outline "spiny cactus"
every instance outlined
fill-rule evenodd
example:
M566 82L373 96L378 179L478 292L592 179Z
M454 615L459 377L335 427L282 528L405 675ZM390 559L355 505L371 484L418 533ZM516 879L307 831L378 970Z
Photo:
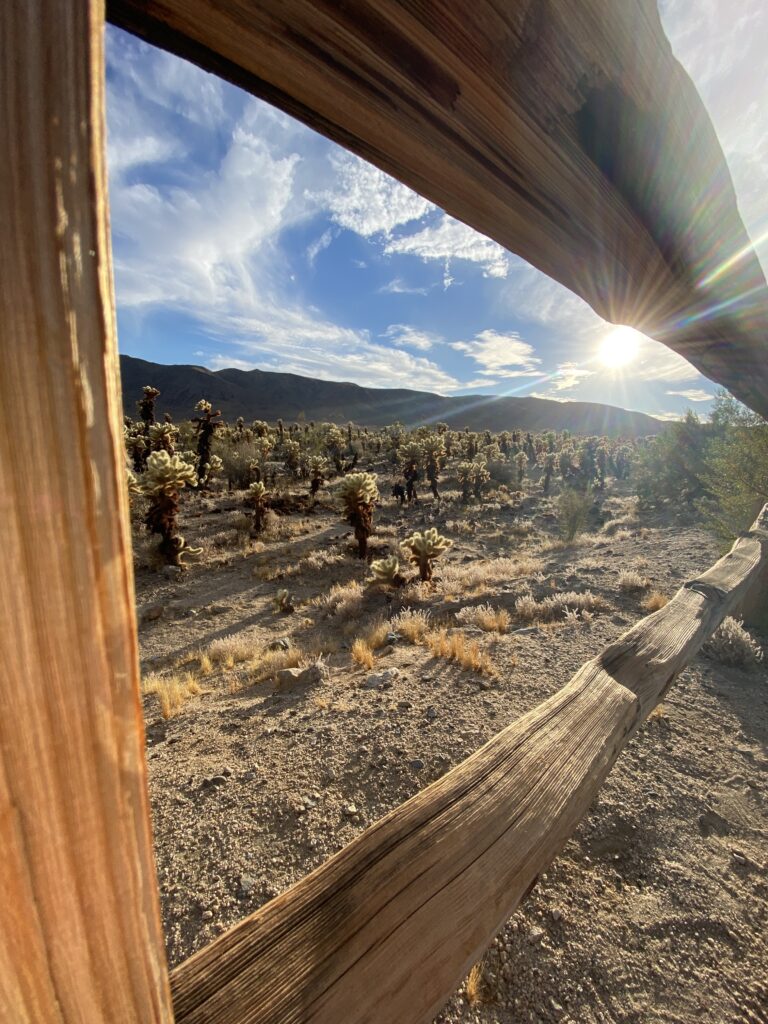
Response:
M343 478L339 491L346 517L354 531L358 544L360 558L365 559L367 555L367 542L372 530L372 523L374 507L380 496L378 491L375 474L367 473L354 473Z
M293 613L295 609L292 597L287 589L284 588L277 591L277 594L273 597L272 601L276 612L287 614Z
M551 478L554 472L555 466L555 456L553 452L548 452L544 455L543 464L543 492L546 496L549 493Z
M393 587L401 586L405 582L404 577L399 573L400 565L397 555L392 555L387 558L375 560L371 562L372 580L377 583L381 583Z
M219 419L221 415L220 411L213 412L211 403L202 398L194 407L201 415L192 419L198 436L197 451L197 464L198 486L203 486L212 463L211 447L215 431L223 426Z
M301 447L299 442L290 439L284 441L283 446L285 466L294 477L298 476L300 465Z
M152 451L165 450L170 455L174 454L176 440L179 434L178 428L169 422L154 423L149 426L148 434L150 447Z
M431 580L434 560L451 547L453 542L447 538L439 534L435 527L426 528L423 532L416 532L402 543L401 549L409 558L410 562L418 567L421 580L426 581Z
M151 386L145 386L143 389L143 398L136 404L145 426L145 432L155 421L154 408L156 400L160 394L159 390Z
M142 473L146 467L147 456L149 449L146 437L139 426L134 424L124 426L124 434L126 450L131 459L133 464L133 468L136 473Z
M423 459L422 445L414 440L400 446L397 451L397 456L403 468L403 474L406 484L406 498L408 502L419 501L415 486L420 477L420 469Z
M263 531L267 512L269 507L269 495L263 482L257 481L249 486L245 502L253 511L253 518L252 535L258 535Z
M310 483L310 495L315 498L324 480L328 465L327 459L322 456L316 455L312 455L309 461Z
M439 500L438 477L447 453L443 437L439 434L428 435L423 441L422 446L426 474L434 497Z
M525 452L521 451L514 456L514 461L517 472L517 485L519 489L521 487L528 463L528 459Z
M477 459L470 462L466 460L458 464L457 471L458 480L462 490L462 501L467 502L472 492L479 499L482 495L482 487L490 478L490 474L483 459Z
M165 450L151 453L148 458L146 471L141 480L141 490L150 500L150 506L145 519L146 526L150 533L158 534L161 539L157 550L167 564L180 565L183 554L198 553L201 549L188 549L183 537L176 533L179 491L187 485L193 487L198 483L194 467L185 462L177 455L170 456Z

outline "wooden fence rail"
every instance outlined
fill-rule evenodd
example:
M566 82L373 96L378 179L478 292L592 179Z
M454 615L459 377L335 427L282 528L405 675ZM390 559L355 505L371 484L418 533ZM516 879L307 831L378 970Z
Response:
M738 539L729 553L698 579L685 584L665 607L641 621L594 660L583 666L566 687L495 737L479 751L363 833L325 864L178 967L171 975L176 1024L362 1024L366 1022L417 1024L429 1021L577 826L625 744L702 644L737 603L768 562L768 504L748 534Z
M403 1022L428 1019L576 825L628 737L766 562L766 512L723 560L582 670L565 689L502 733L462 765L384 819L313 874L182 965L168 979L149 823L114 321L104 149L103 4L98 0L8 0L0 4L0 149L0 359L0 548L5 576L0 606L0 1019L18 1024L163 1024L167 1022ZM113 13L122 22L271 97L550 271L607 310L659 317L661 310L700 309L715 293L693 294L697 263L712 239L725 238L727 255L746 238L728 186L696 214L658 179L655 203L672 226L665 237L582 149L567 110L579 69L617 77L616 53L627 58L621 80L650 113L645 124L663 175L688 168L686 185L697 204L705 181L729 181L701 104L687 82L682 129L672 121L662 92L680 78L648 2L536 5L553 20L504 28L497 19L527 5L395 2L116 0ZM751 256L720 275L715 291L740 313L729 334L719 313L700 328L701 345L684 328L668 339L757 409L768 410L765 283ZM575 56L567 82L549 74L549 54ZM616 147L636 164L639 156L619 138ZM706 166L693 189L697 152ZM517 75L510 53L528 62Z

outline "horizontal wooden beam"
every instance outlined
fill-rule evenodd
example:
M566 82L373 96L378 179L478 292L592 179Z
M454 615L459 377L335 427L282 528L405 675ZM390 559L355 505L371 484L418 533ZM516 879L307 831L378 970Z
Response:
M768 563L768 504L752 529L712 569L682 587L666 607L643 620L580 671L565 688L490 741L466 761L367 830L324 865L178 967L171 975L176 1024L391 1024L418 1024L432 1017L579 823L627 740L664 695L676 677Z
M149 821L114 317L104 158L103 6L98 2L6 0L0 4L0 33L4 56L0 64L0 389L0 547L4 578L0 599L0 1020L9 1024L159 1024L172 1018Z
M737 210L731 178L713 126L692 83L671 52L653 0L552 0L546 4L443 0L236 0L107 0L111 21L266 99L397 178L585 298L608 321L631 324L668 345L755 410L768 417L768 288Z

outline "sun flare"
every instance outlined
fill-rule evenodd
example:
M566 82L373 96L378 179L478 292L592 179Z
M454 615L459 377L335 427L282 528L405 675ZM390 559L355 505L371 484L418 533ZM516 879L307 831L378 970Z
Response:
M606 367L612 369L621 369L632 363L637 357L639 350L639 342L642 335L633 328L626 326L619 326L612 330L601 342L598 353L599 361Z

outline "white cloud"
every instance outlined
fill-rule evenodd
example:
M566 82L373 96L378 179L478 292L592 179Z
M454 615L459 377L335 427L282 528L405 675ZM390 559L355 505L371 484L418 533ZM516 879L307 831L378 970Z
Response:
M480 375L508 378L529 377L540 377L544 375L538 367L542 360L536 357L532 346L520 338L519 334L512 332L505 334L489 329L478 333L473 340L453 342L450 347L468 356L481 366Z
M699 402L712 401L714 396L702 389L689 389L685 390L668 390L665 394L672 396L678 396L693 402Z
M582 366L574 362L566 362L558 365L556 373L552 376L551 381L552 386L555 391L560 391L571 390L587 378L594 375L595 371L589 370Z
M480 266L486 277L502 278L507 275L510 263L509 255L501 246L462 223L443 214L436 224L430 225L415 233L388 240L384 247L385 254L409 254L417 256L424 261L440 261L446 264L446 287L453 281L448 272L449 263L454 260L470 261Z
M424 351L431 349L434 345L442 343L443 339L438 335L432 332L420 330L409 325L397 324L391 324L384 332L382 336L397 346L413 348L417 350Z
M310 266L314 266L316 260L319 253L329 247L333 240L334 236L333 232L328 228L321 236L308 246L307 251L307 260Z
M429 289L425 287L414 287L410 286L399 277L392 280L378 289L380 294L418 294L427 296Z
M348 153L340 153L333 156L331 160L335 174L335 183L331 190L318 194L317 198L328 211L337 224L366 238L381 234L388 235L397 227L419 219L434 208L430 202L375 167Z
M441 393L455 391L464 385L427 358L373 342L366 332L342 327L314 316L306 311L273 306L263 308L248 315L209 318L209 326L220 333L223 340L235 345L242 353L237 365L298 374L324 380L341 380L376 387L397 387L435 391ZM220 355L213 359L211 365L215 368L233 365L232 357Z
M672 422L684 419L684 415L676 412L661 411L657 411L649 414L659 420Z

